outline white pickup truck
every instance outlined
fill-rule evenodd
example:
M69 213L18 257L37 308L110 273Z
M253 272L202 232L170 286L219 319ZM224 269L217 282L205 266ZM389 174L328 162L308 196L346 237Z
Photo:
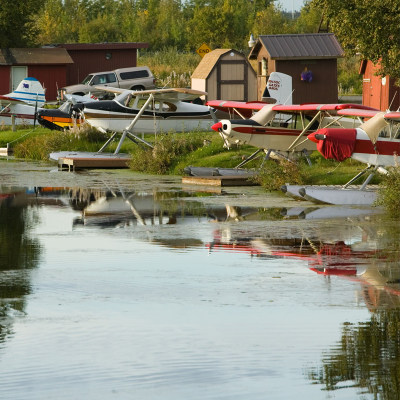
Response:
M155 88L156 80L149 68L145 66L140 67L122 68L111 71L91 73L83 80L81 84L66 86L60 89L60 98L65 99L65 94L83 95L90 94L99 98L107 97L107 94L93 86L104 86L135 90L146 90Z

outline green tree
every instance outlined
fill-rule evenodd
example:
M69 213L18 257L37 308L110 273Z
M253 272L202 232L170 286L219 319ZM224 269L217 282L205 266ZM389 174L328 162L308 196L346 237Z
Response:
M324 14L324 17L328 19L330 30L335 33L345 50L349 53L353 54L360 53L363 58L370 60L375 63L380 63L381 67L380 73L384 75L388 74L396 78L400 78L400 28L400 2L397 0L344 0L340 1L326 0L312 0L315 6L319 7Z
M28 23L32 15L34 15L35 11L40 8L41 1L37 0L28 1L22 0L16 0L11 3L4 0L0 2L0 30L1 34L0 39L0 47L4 48L11 47L24 47L29 46L32 42L29 32Z

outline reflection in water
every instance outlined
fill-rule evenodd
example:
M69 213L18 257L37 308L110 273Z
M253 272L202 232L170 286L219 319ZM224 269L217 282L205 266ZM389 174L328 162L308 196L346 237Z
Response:
M334 276L360 283L358 293L371 313L370 320L356 324L349 322L343 324L341 340L325 353L319 367L308 369L307 376L312 382L324 385L327 391L357 387L361 393L370 394L375 398L388 399L398 398L400 383L400 256L399 246L400 227L397 221L390 221L379 218L358 219L343 240L336 240L330 237L332 229L318 225L308 230L294 229L254 234L242 231L238 236L228 228L217 231L213 242L208 245L210 250L246 251L253 256L271 258L291 258L305 261L311 270L329 279Z
M400 381L399 371L400 367L400 314L399 309L381 309L374 313L369 321L359 324L343 324L341 340L331 350L326 352L322 360L322 365L318 368L311 369L308 373L309 379L316 383L323 384L327 390L336 390L346 388L350 380L352 385L374 395L374 398L389 400L398 398Z
M324 353L319 366L305 369L306 381L319 384L328 391L352 387L366 394L385 399L392 399L400 384L400 283L399 242L400 228L397 223L376 216L368 210L325 208L266 209L200 201L204 193L180 192L131 192L109 188L94 190L78 188L37 188L29 192L22 190L4 190L0 202L0 344L11 333L13 318L19 312L24 312L26 297L32 292L29 271L38 265L42 250L41 244L30 231L38 225L38 206L67 207L79 212L80 216L71 217L72 233L64 234L67 239L96 240L98 236L115 244L122 238L127 239L127 247L120 246L121 255L106 248L111 255L102 265L119 265L101 272L94 259L89 266L67 264L66 272L61 266L44 285L57 304L61 290L64 296L53 316L61 313L60 321L52 320L46 325L57 334L57 346L66 333L78 356L82 348L76 345L84 337L97 342L83 357L90 359L105 343L109 344L109 332L118 340L121 333L114 327L131 319L134 326L126 336L137 335L122 342L122 353L129 352L129 360L119 356L128 366L115 372L115 388L134 369L150 387L156 386L157 379L184 385L188 383L173 377L193 378L196 386L200 370L204 375L204 382L219 378L212 367L216 365L227 374L220 379L231 384L242 373L246 382L251 374L259 375L258 384L288 371L277 368L273 361L283 359L294 349L287 346L295 334L310 333L299 321L299 331L295 333L296 323L273 324L275 302L279 302L284 295L295 297L306 280L328 282L331 292L339 281L352 283L372 316L364 323L345 322L342 327L340 340ZM268 286L268 270L285 264L275 260L294 260L307 273L300 277L291 270L276 297L264 293L276 284L276 280ZM182 252L186 265L181 267L176 256L173 270L167 262L160 267L157 253L166 259L171 256L168 249L197 249L196 257L201 258L203 249L212 266L198 266L190 257L190 252ZM138 245L134 239L154 244L153 264L135 252L124 270L121 266L132 253L126 250ZM96 243L90 253L84 245L68 248L74 262L88 253L87 263L102 248ZM271 344L264 339L267 333L271 339L273 332L285 337L282 353L270 353ZM240 346L229 346L229 336L249 323L253 321L252 332L245 330L246 341L238 334ZM75 380L91 379L91 364L80 358L86 368L79 372L80 376L68 375L72 386L79 388ZM177 348L172 357L155 332L159 329ZM247 253L259 261L255 273L242 267ZM110 364L99 362L98 369L100 379L95 384L102 388ZM198 347L198 361L190 355L195 340L207 342L203 347ZM336 305L327 302L322 305L327 319ZM214 339L212 359L201 355ZM103 328L105 321L98 316L104 311L112 326L108 331ZM83 314L79 317L68 313L67 302L73 303L72 310ZM77 362L70 360L69 367L61 371L75 371ZM220 337L214 326L228 326ZM198 233L205 225L207 237L207 241ZM230 252L233 257L218 257L218 252ZM190 364L195 372L187 375L183 372ZM164 365L151 362L158 357L164 358ZM47 370L42 370L35 375L45 379ZM287 369L303 375L304 367L300 372L290 365ZM153 320L152 313L159 305L160 311ZM233 320L224 320L227 314L234 315ZM129 388L141 387L136 381ZM190 318L195 320L185 331ZM180 342L174 336L181 331ZM320 292L312 301L319 302ZM345 216L352 219L338 219L338 215ZM166 317L159 325L157 318ZM34 358L29 367L39 362ZM141 250L149 253L149 245ZM123 312L114 322L114 315ZM221 385L221 394L228 387ZM141 359L135 358L142 349ZM179 318L184 312L184 322ZM209 374L204 366L209 364ZM251 345L246 349L247 339Z
M23 190L12 189L6 191L3 189L0 196L0 342L3 342L6 336L10 333L11 329L9 316L19 312L23 312L25 304L24 296L30 293L30 276L23 270L28 270L37 266L41 249L38 240L29 236L29 231L36 223L36 216L34 210L27 208L27 198L31 196Z

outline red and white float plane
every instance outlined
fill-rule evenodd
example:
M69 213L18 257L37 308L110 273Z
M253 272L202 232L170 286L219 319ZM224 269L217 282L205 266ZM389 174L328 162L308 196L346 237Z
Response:
M278 103L286 97L291 103L291 80L287 79L287 75L273 72L268 82L267 88L271 97L263 98L264 102L244 102L213 100L206 103L211 108L238 115L243 119L224 119L215 123L211 129L219 132L225 143L226 148L236 144L247 144L258 148L257 152L253 154L251 158L258 152L267 150L285 154L285 156L289 156L291 152L308 151L316 150L315 144L306 140L301 140L304 135L320 128L334 126L341 128L354 128L362 123L356 119L360 110L379 112L375 109L357 104L306 104L298 105ZM275 101L275 104L267 104Z
M338 129L326 128L320 129L308 135L308 139L316 143L318 151L327 159L334 159L338 161L342 161L350 157L354 159L367 164L366 169L359 174L346 185L351 183L370 168L374 167L374 171L386 173L385 167L398 165L398 156L400 152L400 112L374 112L365 110L359 112L359 116L369 119L358 127L353 129Z

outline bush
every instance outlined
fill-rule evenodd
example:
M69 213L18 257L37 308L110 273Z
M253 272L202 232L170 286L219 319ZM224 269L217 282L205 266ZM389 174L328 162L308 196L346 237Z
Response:
M35 160L47 160L51 152L60 151L67 151L72 149L78 151L97 151L101 145L109 136L87 126L77 127L70 130L61 131L51 131L47 134L31 137L16 145L14 149L14 155L19 158L23 158Z
M153 149L138 147L134 151L129 165L131 169L142 172L161 174L168 173L172 166L179 162L180 158L181 157L195 150L203 145L203 137L200 133L193 133L179 134L170 133L168 134L161 134L157 135Z
M375 204L383 206L389 215L395 217L400 217L400 165L390 169L387 175L384 176L380 185L378 192L377 200Z
M269 191L278 190L286 183L295 184L303 184L305 179L304 174L301 167L297 164L289 161L283 160L276 161L274 160L269 160L263 164L254 180L259 184Z

